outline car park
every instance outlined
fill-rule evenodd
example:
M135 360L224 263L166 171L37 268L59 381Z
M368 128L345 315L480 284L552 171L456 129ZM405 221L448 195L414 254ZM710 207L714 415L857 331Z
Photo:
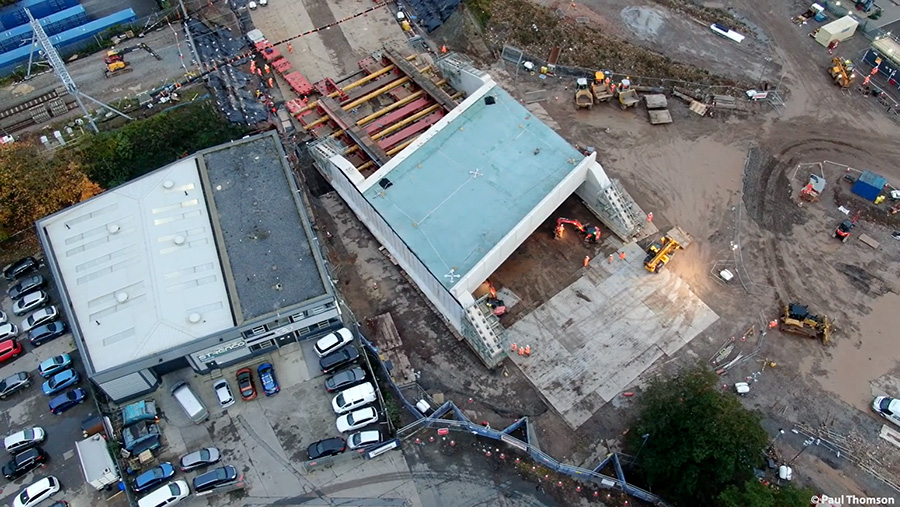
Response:
M20 299L13 304L13 313L16 315L22 315L38 308L46 304L49 299L47 293L42 290L37 290L26 294Z
M70 369L59 372L43 383L42 390L45 395L51 396L61 391L66 388L77 384L81 379L77 371L73 369Z
M169 506L179 502L190 494L190 490L187 483L182 480L177 480L169 483L155 490L138 500L138 507L158 507Z
M319 357L323 357L337 350L353 341L353 334L348 328L342 328L334 332L330 333L317 341L315 345L315 352Z
M6 340L0 341L0 362L4 362L18 357L23 351L23 349L17 341L13 339L8 339Z
M13 281L22 276L38 268L39 264L33 257L26 257L8 265L3 268L3 274L6 279L10 281Z
M241 396L244 401L249 401L256 398L257 394L252 376L252 371L248 368L244 368L237 371L236 376Z
M217 463L220 459L221 455L219 449L215 447L207 447L180 457L180 467L182 472L187 472L202 467Z
M225 379L219 379L213 386L216 395L221 408L225 408L229 407L235 403L235 400L227 380Z
M14 338L18 335L19 331L18 327L12 323L4 323L0 325L0 339Z
M47 457L43 450L39 447L35 446L25 450L15 455L7 464L2 467L2 472L4 477L9 480L13 480L44 464Z
M373 402L377 399L374 387L370 382L367 382L347 389L334 396L332 403L332 407L336 414L341 414Z
M347 444L350 449L356 449L376 444L381 442L383 438L381 432L377 430L364 430L366 431L356 432L347 437Z
M54 321L59 318L59 312L55 306L51 305L37 310L22 321L21 327L23 332L27 332L38 326Z
M873 401L873 409L878 413L894 424L900 425L900 400L886 396L878 396Z
M35 289L42 287L45 283L45 279L40 274L36 274L21 279L18 283L14 285L7 290L8 295L11 299L16 300Z
M192 482L194 492L198 493L212 490L219 487L225 486L237 481L238 477L236 469L230 465L226 465L207 472L194 478Z
M55 477L51 476L41 479L30 485L14 497L13 507L32 507L44 501L60 490L60 483Z
M4 399L17 392L30 386L31 382L30 375L26 372L18 372L3 379L0 383L0 399Z
M313 443L309 446L307 451L309 460L320 459L318 458L336 455L342 453L346 448L346 444L343 438L337 437L331 437L333 438L324 439Z
M41 362L38 368L38 372L41 377L47 379L60 372L70 368L72 364L71 357L67 354L62 354L48 359Z
M55 321L34 328L29 331L28 336L29 341L33 346L37 347L60 336L61 336L67 332L67 327L65 323L60 321Z
M323 373L329 373L358 360L359 356L358 350L354 346L350 345L342 348L319 359L319 363Z
M132 486L135 493L141 493L149 490L157 486L170 478L175 474L175 470L171 463L165 462L157 466L153 467L137 476L133 481Z
M336 424L338 432L343 433L355 430L376 422L379 418L377 410L370 406L362 408L341 416L337 419Z
M359 367L353 367L336 372L325 380L325 387L327 392L334 392L354 385L366 379L366 373L364 369Z
M4 442L5 449L10 453L14 454L39 444L43 442L46 437L45 431L40 427L34 427L22 430L5 437Z
M49 405L51 413L58 415L63 413L78 404L83 403L86 397L86 393L82 388L77 388L58 396L50 400Z
M259 376L262 387L266 396L271 396L278 393L281 390L276 378L273 366L269 363L263 363L258 368L257 372Z

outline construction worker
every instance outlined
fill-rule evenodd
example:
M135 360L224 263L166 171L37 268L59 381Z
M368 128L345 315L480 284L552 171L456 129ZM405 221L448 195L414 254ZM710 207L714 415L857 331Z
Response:
M614 258L613 254L610 254L608 258L608 263L610 263L610 265L613 261L613 257Z
M442 45L441 49L441 53L447 53L448 51L447 47L446 45Z
M256 93L256 99L259 99L262 94L261 90L257 89L255 93Z
M274 81L272 77L268 78L268 85L270 89L273 88L274 88Z
M287 47L288 52L292 54L293 52L293 47L291 43L289 43L288 42Z
M624 260L626 259L626 255L624 251L622 252L620 252L619 255L620 260Z
M266 74L269 74L270 72L270 66L268 64L264 64L264 70Z
M585 268L588 267L590 260L590 256L586 255L584 258L583 265Z

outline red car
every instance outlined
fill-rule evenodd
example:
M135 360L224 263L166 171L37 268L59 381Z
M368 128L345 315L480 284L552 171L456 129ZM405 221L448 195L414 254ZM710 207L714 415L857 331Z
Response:
M19 356L23 351L22 346L16 340L10 339L0 342L0 362L5 362Z
M236 376L241 396L244 401L249 401L254 399L258 396L255 387L252 376L252 371L248 368L244 368L236 372Z

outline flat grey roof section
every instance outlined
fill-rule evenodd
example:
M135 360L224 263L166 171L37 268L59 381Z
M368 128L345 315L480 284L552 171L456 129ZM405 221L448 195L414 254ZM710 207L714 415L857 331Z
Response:
M327 293L317 259L313 253L306 215L299 206L300 202L287 172L282 153L274 136L267 135L205 153L203 157L205 175L209 184L207 190L214 204L213 222L224 244L225 255L237 296L242 321L250 320L323 295Z
M511 358L571 427L578 428L600 408L620 393L659 358L672 355L718 319L718 315L693 293L687 283L668 270L653 275L642 268L645 254L639 246L633 243L624 246L627 261L593 262L581 278L516 323L508 330L510 343L532 346L531 358L510 354Z

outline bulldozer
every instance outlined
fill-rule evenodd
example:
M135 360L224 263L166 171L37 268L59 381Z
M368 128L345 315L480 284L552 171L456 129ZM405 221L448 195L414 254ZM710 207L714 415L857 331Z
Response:
M137 45L119 49L115 49L109 50L103 60L106 65L105 77L108 78L121 74L129 72L133 70L130 63L125 60L125 55L138 50L143 50L149 53L157 60L162 60L162 57L145 44L141 43Z
M823 344L829 344L832 327L832 323L826 315L812 315L806 306L795 303L790 303L783 306L783 313L778 322L780 331L799 335L821 340Z
M835 85L837 85L844 89L851 87L855 80L856 76L853 64L849 59L846 60L840 57L834 57L830 66L829 67L829 73Z
M658 274L672 258L677 250L685 249L690 242L690 236L678 227L675 227L659 240L651 243L647 249L647 254L644 260L644 266L647 271Z
M589 86L587 78L578 78L576 81L576 89L574 97L576 108L586 108L591 109L593 105L594 99L593 94Z

